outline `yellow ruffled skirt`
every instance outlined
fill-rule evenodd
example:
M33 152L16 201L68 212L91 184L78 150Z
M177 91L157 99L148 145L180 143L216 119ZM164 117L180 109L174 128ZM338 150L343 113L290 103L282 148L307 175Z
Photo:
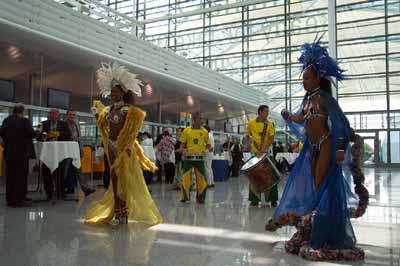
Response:
M130 157L126 152L122 152L115 160L112 169L118 178L118 197L126 202L129 212L129 219L138 222L150 225L158 224L163 222L162 217L151 196L145 183L143 175L139 156L134 152ZM85 218L85 223L92 224L105 224L111 221L114 215L114 196L112 182L111 180L109 187L100 201L92 203L87 210Z

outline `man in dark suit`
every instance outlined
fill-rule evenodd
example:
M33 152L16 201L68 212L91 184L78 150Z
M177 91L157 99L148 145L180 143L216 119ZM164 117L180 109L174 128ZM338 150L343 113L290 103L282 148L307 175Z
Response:
M29 165L29 159L35 157L32 139L34 138L36 134L29 120L23 117L24 107L22 104L16 104L11 115L4 120L0 130L0 136L2 137L4 145L4 152L6 164L6 197L7 205L14 207L22 207L31 205L30 201L26 201L27 185L27 177Z
M52 108L49 113L48 117L49 119L42 122L41 140L43 141L50 140L49 138L51 137L51 132L58 132L59 134L56 138L57 141L66 141L70 140L71 137L71 133L69 129L68 125L65 121L61 121L60 118L60 114L58 109L54 108ZM42 137L47 134L47 138L46 140Z
M68 125L65 121L61 121L60 118L59 110L55 108L52 108L49 113L48 120L42 122L42 129L40 138L37 140L43 141L52 140L63 141L67 141L71 139L71 133ZM44 187L48 200L51 200L53 196L55 176L57 173L55 172L52 174L47 166L43 164L42 167L43 177L43 181ZM63 185L64 175L61 178L60 186L57 191L59 195L61 198L64 191ZM64 161L59 164L59 173L63 174L65 171L66 164ZM52 137L54 136L54 132L58 132L57 137Z

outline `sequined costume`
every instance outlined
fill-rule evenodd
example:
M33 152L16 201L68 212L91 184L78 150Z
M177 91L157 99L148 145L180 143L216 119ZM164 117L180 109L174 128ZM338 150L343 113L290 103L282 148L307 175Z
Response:
M356 246L357 242L350 218L361 216L365 211L368 201L368 192L363 185L363 175L359 168L360 161L359 142L343 112L337 102L320 82L320 87L307 91L299 111L291 116L286 110L282 114L292 131L304 144L300 154L289 176L278 207L266 225L266 230L273 231L282 226L289 225L295 226L297 231L285 245L286 251L310 260L360 260L364 258L364 252ZM319 40L311 45L306 43L303 47L304 50L299 62L304 62L304 68L312 67L320 79L330 76L342 78L341 73L343 72L329 56L325 48L321 46ZM321 165L316 164L321 158L325 158L327 163L326 169L320 182L316 182L318 173L316 167ZM342 152L346 155L344 161L337 158ZM352 211L353 204L358 203L357 211ZM350 147L350 142L354 142L358 144ZM356 196L352 191L354 182ZM350 149L354 158L350 159Z
M105 107L99 114L97 124L102 134L104 147L107 158L114 158L114 160L110 159L111 168L115 173L118 178L118 197L122 199L126 202L126 207L129 213L129 219L151 225L162 223L163 220L146 186L142 172L142 169L153 171L157 168L149 159L144 156L143 151L136 139L136 137L145 117L145 113L139 109L133 106L126 106L126 116L124 125L120 132L116 141L110 141L109 137L110 123L107 119L110 113L110 107ZM85 219L85 223L96 224L101 224L110 222L114 215L114 195L112 183L101 200L92 204L87 211ZM131 157L128 155L127 148L129 147L132 151Z

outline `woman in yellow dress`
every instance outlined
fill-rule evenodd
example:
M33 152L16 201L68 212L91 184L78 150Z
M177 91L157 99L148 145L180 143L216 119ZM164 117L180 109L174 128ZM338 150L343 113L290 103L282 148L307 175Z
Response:
M96 116L97 125L101 132L104 148L110 167L110 185L101 200L92 204L86 212L85 223L92 224L105 224L111 222L115 224L126 224L128 219L151 225L162 223L162 217L153 200L148 190L143 175L142 170L156 171L156 167L149 159L144 156L143 151L136 138L144 120L145 112L133 106L134 100L134 94L141 97L140 81L124 67L116 64L103 64L97 72L97 81L102 97L111 96L113 105L104 107L99 101L95 101L91 111Z

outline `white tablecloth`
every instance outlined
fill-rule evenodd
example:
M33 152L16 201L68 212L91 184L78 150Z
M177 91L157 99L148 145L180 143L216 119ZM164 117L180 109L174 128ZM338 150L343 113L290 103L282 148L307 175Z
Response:
M55 171L57 169L60 162L67 158L71 158L73 159L72 163L78 170L81 166L79 145L77 142L71 141L52 141L50 142L39 142L35 143L35 150L37 158L45 164L49 168L51 172Z
M300 153L290 153L284 152L286 153L277 153L275 159L278 163L281 163L283 160L284 158L291 166L294 163L297 158L299 154Z

